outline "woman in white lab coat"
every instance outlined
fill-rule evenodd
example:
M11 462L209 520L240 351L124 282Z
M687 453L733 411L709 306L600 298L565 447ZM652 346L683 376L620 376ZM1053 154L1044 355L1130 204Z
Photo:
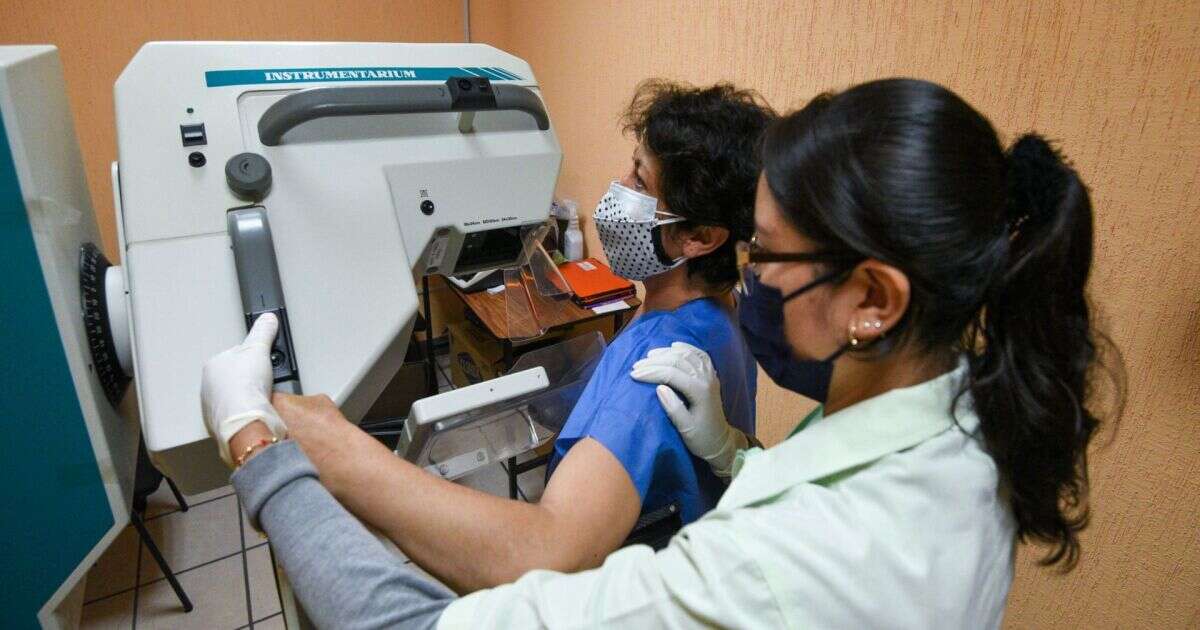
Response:
M801 420L787 440L769 449L753 448L723 420L718 375L705 354L684 344L654 351L634 368L634 378L661 383L659 398L693 452L734 477L716 508L684 529L659 553L637 545L612 553L600 568L573 574L533 570L514 583L456 598L391 557L319 484L315 469L294 443L256 449L257 421L232 437L232 451L253 454L232 478L253 522L263 526L303 602L319 625L350 627L399 625L447 628L615 627L903 628L999 627L1012 575L1014 543L1022 539L1049 545L1046 563L1070 569L1080 555L1078 532L1087 524L1087 446L1099 423L1091 398L1099 344L1085 294L1092 253L1092 211L1087 191L1075 172L1041 137L1027 134L1005 151L989 122L949 90L923 81L886 79L821 97L775 124L764 142L754 241L745 248L747 296L758 314L756 334L783 339L795 359L833 362L826 405ZM256 361L261 396L270 390L269 329L256 325L245 344L215 366L233 373ZM247 378L205 384L206 405L236 399Z

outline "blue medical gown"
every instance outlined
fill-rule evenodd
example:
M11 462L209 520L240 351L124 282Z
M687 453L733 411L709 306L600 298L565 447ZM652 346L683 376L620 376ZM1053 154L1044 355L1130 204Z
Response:
M706 351L711 357L721 383L723 408L730 423L748 434L754 434L755 420L756 364L740 333L737 325L715 300L698 298L672 311L652 311L636 319L610 343L556 440L548 470L551 476L556 466L576 442L589 436L605 446L624 466L640 495L643 514L676 502L684 524L695 520L715 506L725 487L704 461L691 455L657 399L654 385L635 381L628 375L634 363L645 357L648 350L682 340Z

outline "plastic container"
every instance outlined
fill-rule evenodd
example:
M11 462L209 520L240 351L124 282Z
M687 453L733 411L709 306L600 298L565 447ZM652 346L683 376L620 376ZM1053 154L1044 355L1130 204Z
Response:
M563 253L566 259L570 261L577 261L583 259L583 236L580 228L577 208L577 204L571 200L564 200L563 203L569 214L567 227L563 236Z
M551 214L554 219L556 243L556 248L562 253L564 249L563 240L568 224L569 212L564 205L562 201L555 199L551 205Z

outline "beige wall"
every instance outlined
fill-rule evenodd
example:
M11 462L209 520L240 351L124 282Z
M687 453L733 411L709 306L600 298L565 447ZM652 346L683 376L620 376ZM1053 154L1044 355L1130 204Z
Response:
M464 40L462 3L457 0L395 0L391 2L344 0L336 3L311 0L158 0L147 2L116 0L105 2L83 1L0 0L0 44L54 44L59 48L93 202L108 256L114 260L117 249L109 165L117 158L112 91L114 81L138 49L147 41L180 40L249 40L451 42Z
M874 3L744 0L724 2L674 1L587 2L472 0L473 39L501 46L530 62L543 89L566 155L559 190L590 208L625 165L632 145L617 134L616 118L638 80L651 76L673 77L700 83L727 80L759 89L777 108L796 106L820 91L879 77L907 74L944 83L986 113L1009 138L1033 128L1060 140L1092 188L1098 216L1094 296L1126 356L1131 382L1129 409L1114 443L1093 456L1095 518L1084 538L1084 558L1076 571L1064 578L1033 566L1034 550L1023 549L1010 602L1008 627L1195 627L1200 624L1200 368L1196 335L1200 330L1200 181L1200 2L908 2ZM760 393L760 420L769 441L779 439L807 406L770 386Z

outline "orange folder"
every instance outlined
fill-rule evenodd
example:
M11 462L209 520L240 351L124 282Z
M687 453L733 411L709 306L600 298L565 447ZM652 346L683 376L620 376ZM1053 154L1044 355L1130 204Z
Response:
M575 299L583 306L635 294L633 282L616 276L608 266L593 258L567 262L560 265L559 270L575 294Z

